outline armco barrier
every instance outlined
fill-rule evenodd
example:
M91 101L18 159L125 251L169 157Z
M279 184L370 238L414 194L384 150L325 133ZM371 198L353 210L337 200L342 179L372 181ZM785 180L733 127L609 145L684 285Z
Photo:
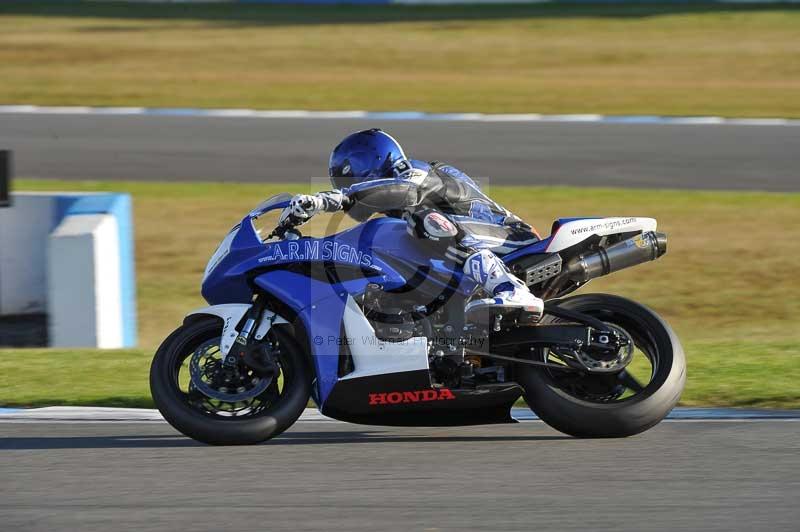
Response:
M136 344L135 280L131 199L127 194L13 193L13 207L0 210L0 315L48 314L49 345L61 347L91 347L112 348L131 347Z

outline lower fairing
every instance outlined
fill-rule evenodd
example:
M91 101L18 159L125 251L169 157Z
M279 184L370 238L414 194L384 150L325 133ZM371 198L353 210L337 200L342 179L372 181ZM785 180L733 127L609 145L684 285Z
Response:
M514 383L491 384L469 389L457 389L431 385L429 370L421 370L339 380L322 406L321 411L324 415L343 421L362 424L396 426L454 426L505 423L515 423L510 412L512 406L522 393L522 388Z

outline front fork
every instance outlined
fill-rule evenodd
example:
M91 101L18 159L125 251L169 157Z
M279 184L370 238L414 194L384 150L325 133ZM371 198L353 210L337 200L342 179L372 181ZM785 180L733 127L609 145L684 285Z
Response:
M234 345L225 358L223 364L225 367L232 368L236 367L238 361L245 358L247 354L249 340L255 328L256 324L261 322L262 315L266 307L266 298L261 295L257 295L253 304L246 314L246 320L234 343Z

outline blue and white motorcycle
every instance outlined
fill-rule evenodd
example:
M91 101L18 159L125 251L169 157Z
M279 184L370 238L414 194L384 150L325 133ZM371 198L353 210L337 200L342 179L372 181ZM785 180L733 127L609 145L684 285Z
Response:
M685 358L677 336L659 316L644 306L618 296L594 294L563 298L594 278L660 257L666 250L666 235L657 232L654 218L597 218L556 220L550 237L504 255L503 260L536 294L546 300L545 317L536 324L523 310L495 310L465 315L464 308L471 298L485 297L480 288L455 265L426 251L424 242L408 234L404 220L382 216L324 238L303 237L291 222L276 227L268 222L288 204L290 196L283 193L262 203L229 232L207 265L201 293L211 306L190 313L158 350L151 366L150 385L155 404L172 426L192 438L212 444L251 444L273 438L292 426L312 399L323 414L344 421L368 424L434 426L513 422L511 407L521 396L539 417L557 430L578 437L622 437L639 433L659 423L678 402L686 376Z

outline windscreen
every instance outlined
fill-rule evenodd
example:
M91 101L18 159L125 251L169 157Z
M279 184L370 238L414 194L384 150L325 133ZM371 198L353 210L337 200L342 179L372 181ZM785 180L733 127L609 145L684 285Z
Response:
M271 210L285 207L291 199L292 195L288 193L282 193L271 197L259 204L256 208L251 211L250 216L256 218Z

